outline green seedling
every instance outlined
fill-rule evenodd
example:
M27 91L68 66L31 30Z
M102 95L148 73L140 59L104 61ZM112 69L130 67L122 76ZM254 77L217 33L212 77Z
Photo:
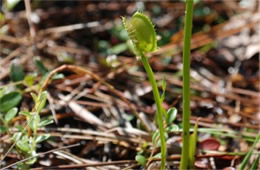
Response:
M140 58L143 64L149 78L153 91L154 99L156 103L157 110L156 115L156 121L159 127L159 131L161 150L161 169L165 169L167 151L166 148L166 143L165 136L167 137L164 127L164 122L169 123L174 112L169 112L172 114L166 114L164 110L161 105L162 101L164 98L164 94L160 97L158 88L154 76L153 72L149 64L146 54L147 52L151 52L157 49L157 45L156 34L154 28L154 26L148 17L141 13L136 12L128 22L123 16L123 23L127 31L135 50L136 55ZM185 31L183 54L183 123L183 131L182 135L183 141L183 147L182 152L180 169L188 169L188 164L193 162L193 160L189 160L189 155L193 155L195 153L189 151L189 139L190 121L190 82L190 47L192 24L193 4L193 0L186 0L186 11L184 33ZM157 137L152 137L155 139ZM165 88L165 85L162 86ZM156 136L156 133L153 135Z
M1 127L0 133L7 133L12 140L13 144L9 149L5 155L1 160L2 161L11 150L14 146L16 151L20 156L20 157L25 159L30 157L37 156L36 149L36 145L41 142L48 139L51 136L48 134L38 135L38 129L47 125L53 122L53 120L49 118L42 120L41 119L39 114L44 107L46 103L47 97L47 92L45 91L38 94L39 95L32 94L32 97L35 103L34 109L30 112L25 110L19 112L20 115L24 115L27 120L27 124L25 127L21 126L17 126L13 127L11 121L14 119L18 112L18 108L14 106L18 105L21 99L21 94L17 92L12 92L7 94L0 98L0 105L2 108L0 112L0 120L3 124ZM38 158L34 157L34 158L29 159L25 162L17 165L18 169L29 169L30 165L34 164ZM18 131L14 133L11 129L15 127Z
M197 139L198 127L198 121L199 121L198 119L194 127L194 131L190 137L190 142L189 157L189 163L188 165L190 169L194 169L194 165L196 152Z
M142 13L138 12L136 12L128 22L124 17L122 18L124 26L127 31L135 50L136 56L137 54L139 59L140 58L146 71L152 86L154 99L156 104L157 110L156 116L159 129L161 148L161 169L165 169L167 149L166 151L166 141L164 136L165 132L164 125L164 113L161 103L161 99L156 81L154 77L154 75L147 58L146 53L154 51L157 49L157 41L154 26L148 17Z

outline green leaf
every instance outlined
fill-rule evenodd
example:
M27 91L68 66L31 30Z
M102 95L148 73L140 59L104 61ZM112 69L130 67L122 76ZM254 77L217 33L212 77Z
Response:
M194 127L194 131L192 135L190 137L190 142L189 157L189 161L188 165L190 169L194 169L194 165L196 152L197 140L198 125L198 121L197 121Z
M14 127L16 128L21 132L22 132L24 131L24 127L19 125Z
M34 103L37 103L38 99L37 95L34 93L30 93L34 101Z
M164 132L164 137L166 142L168 139L168 133L166 132Z
M42 75L46 75L44 74L48 73L48 70L44 65L39 59L35 59L34 61L37 68L41 74Z
M136 155L135 159L140 165L145 166L146 162L147 162L146 158L142 155Z
M164 93L166 90L166 84L165 75L163 78L162 85L162 89Z
M161 111L164 117L164 119L167 119L167 115L168 116L166 111L165 108L162 107L161 109L163 109Z
M29 166L29 165L23 163L25 162L21 162L17 164L17 169L19 170L23 170L30 169Z
M176 119L177 113L177 109L173 107L171 108L167 111L167 124L169 125Z
M52 80L63 79L65 77L64 74L60 73L56 74L52 77Z
M250 169L251 170L256 170L258 165L259 165L260 153L258 156L254 161Z
M161 152L157 153L157 154L152 157L154 158L161 158Z
M5 127L0 125L0 133L4 133L7 132L6 128Z
M6 112L10 110L11 108L15 107L19 104L22 99L22 95L20 93L16 92L11 92L5 95L1 98L0 99L0 112Z
M109 53L111 54L115 54L116 55L121 53L127 50L128 48L127 43L121 43L109 49Z
M18 109L17 108L13 108L9 110L5 116L5 121L8 125L9 121L10 121L15 117L18 111Z
M52 121L54 120L46 119L42 121L38 124L38 127L43 127L48 125L54 122Z
M34 112L34 116L33 114L31 119L33 120L28 119L27 121L30 122L30 128L33 130L35 130L33 129L39 127L40 118L39 114L35 113Z
M39 143L46 140L50 137L50 134L46 134L38 136L37 135L36 142L37 143Z
M167 129L168 132L178 132L179 130L179 129L178 125L174 124L167 127Z
M15 135L12 136L12 139L14 142L19 140L22 135L22 133L21 132L17 132L13 134Z
M36 109L38 113L43 109L46 103L47 97L47 91L45 91L41 93L38 101L37 102L37 108Z
M161 147L161 138L159 138L157 142L157 146L155 147ZM168 133L166 132L164 132L164 137L166 142L168 139Z
M158 128L160 123L159 116L159 115L157 111L156 110L155 119L155 123L157 126Z
M155 146L159 138L159 131L155 131L152 136L152 142L154 146Z
M0 89L0 98L2 98L2 97L5 93L5 88L1 88L3 89Z
M25 152L29 152L30 151L30 147L29 142L26 136L25 136L20 140L16 143L16 144L18 148Z
M32 114L28 111L24 111L26 110L19 112L19 114L23 115L29 118L31 118Z
M20 81L24 79L24 72L23 67L19 64L12 63L10 70L10 77L13 82L15 82Z
M35 157L33 158L32 158L27 161L26 160L26 164L32 165L33 164L37 161L37 158Z
M24 80L25 80L25 85L29 87L30 87L34 84L35 78L35 76L33 75L27 75Z
M164 75L162 82L162 89L163 91L161 97L160 95L161 104L164 100L165 98L166 84L165 77Z

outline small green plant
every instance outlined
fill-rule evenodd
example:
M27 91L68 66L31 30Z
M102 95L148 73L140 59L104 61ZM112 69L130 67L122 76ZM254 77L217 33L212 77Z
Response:
M148 59L146 55L147 52L151 52L157 49L157 41L154 26L150 20L147 16L139 12L136 12L128 22L125 17L122 18L124 26L127 31L135 50L136 55L140 58L146 71L152 86L154 98L156 105L157 109L156 116L156 122L159 127L159 132L161 148L161 169L165 169L167 151L166 148L166 143L165 134L168 134L165 132L164 125L165 118L164 115L164 109L163 109L161 104L164 97L164 94L160 96L157 84L152 70L149 64ZM143 160L142 156L137 156L138 160ZM143 161L139 161L140 163L145 164L145 162ZM166 85L164 82L164 87L165 89Z
M161 147L160 134L161 133L157 130L153 132L152 137L152 150L149 156L149 149L147 143L144 143L142 148L141 151L138 152L135 158L138 163L144 167L149 166L150 162L154 159L152 158L161 158L161 153L159 153L155 154L156 148L157 148ZM168 133L173 132L178 132L179 130L179 126L173 123L176 118L177 114L177 109L173 107L173 108L168 109L167 114L166 116L165 114L166 120L165 119L166 124L165 128L166 132L164 133L164 137L167 142L168 138ZM161 98L162 99L165 93L165 89L163 87L163 94ZM159 121L157 120L159 119L155 118L156 122L157 122Z
M47 92L45 91L36 96L33 92L32 97L35 103L34 109L30 112L25 110L20 111L19 114L25 116L27 121L27 125L25 127L21 126L17 126L13 127L10 122L14 119L18 112L18 108L14 107L15 106L20 102L20 98L17 97L18 92L11 92L12 96L10 98L10 93L4 95L1 99L0 105L5 107L1 107L0 120L4 126L1 126L1 133L7 133L11 139L15 148L15 152L19 154L21 158L25 159L36 155L36 144L41 142L49 138L50 136L49 134L45 134L39 135L38 133L38 129L47 125L54 121L49 118L42 120L41 119L39 114L44 107L46 102L47 96ZM36 162L37 158L35 157L21 164L17 164L19 169L29 168L29 166ZM13 128L17 129L17 132L13 132L11 129ZM12 149L12 145L7 152L7 153ZM10 102L11 100L14 101L15 105Z
M37 89L40 85L41 82L35 84L35 75L29 75L25 76L22 65L17 64L13 63L10 68L10 80L13 82L0 88L0 134L7 134L11 140L13 144L9 148L5 155L1 159L1 163L10 151L14 152L18 154L20 159L27 159L27 160L17 165L18 169L28 169L31 165L35 163L37 159L36 146L39 143L49 138L51 136L48 134L39 134L37 129L44 127L49 124L53 122L52 117L42 118L40 117L40 113L44 107L46 103L47 97L47 91L39 92L38 95L31 93L32 98L35 104L32 111L24 110L19 111L18 107L22 100L22 94L33 89ZM16 116L22 117L21 115L25 116L26 122L26 126L16 125L15 120ZM15 90L7 93L8 86L14 86ZM42 64L40 68L45 68ZM40 62L38 61L37 68ZM30 157L34 158L28 159Z
M167 133L164 128L164 123L168 123L166 124L169 125L171 115L166 113L164 109L161 104L164 99L166 85L164 81L163 86L163 92L162 96L159 95L159 91L154 76L153 72L149 64L146 54L147 52L151 52L157 49L156 33L153 25L149 18L140 12L136 12L128 22L124 17L122 18L124 26L127 31L135 50L134 50L139 59L141 59L150 81L152 85L153 93L156 104L157 109L156 116L156 122L159 127L159 133L155 132L153 135L153 139L157 139L158 133L160 137L161 155L161 169L165 169L167 151L166 146ZM192 24L193 4L193 0L186 0L186 11L184 33L185 31L183 54L183 123L183 131L182 135L183 141L183 146L181 160L181 164L180 169L187 169L188 165L192 168L194 160L194 156L196 148L196 133L194 133L192 138L193 144L191 151L189 149L190 112L190 51L190 47ZM145 164L144 158L141 156L136 156L141 164ZM156 142L152 142L155 144Z

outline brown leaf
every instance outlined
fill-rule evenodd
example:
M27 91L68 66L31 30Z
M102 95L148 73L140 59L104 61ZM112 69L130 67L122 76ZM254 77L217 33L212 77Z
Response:
M214 138L210 138L206 139L200 142L200 148L204 150L218 150L218 149L220 145L220 143Z

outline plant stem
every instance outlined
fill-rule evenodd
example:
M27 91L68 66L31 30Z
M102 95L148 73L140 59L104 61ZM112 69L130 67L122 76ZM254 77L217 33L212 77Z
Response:
M182 149L181 162L180 169L182 170L187 169L189 158L188 160L189 150L189 138L190 118L190 48L191 38L192 24L193 4L193 0L186 0L185 24L184 29L184 37L183 58L183 114L182 123L183 129L182 138L183 144Z
M240 166L239 170L244 170L253 152L256 145L260 140L260 132L259 132L257 137L255 139L254 143L247 154L244 158Z
M161 143L161 170L163 170L165 169L166 159L166 142L164 136L164 132L163 117L161 103L158 87L155 79L154 76L153 72L149 64L147 57L143 54L142 53L141 60L142 62L149 78L150 82L151 83L154 97L157 109L159 128L160 137Z

